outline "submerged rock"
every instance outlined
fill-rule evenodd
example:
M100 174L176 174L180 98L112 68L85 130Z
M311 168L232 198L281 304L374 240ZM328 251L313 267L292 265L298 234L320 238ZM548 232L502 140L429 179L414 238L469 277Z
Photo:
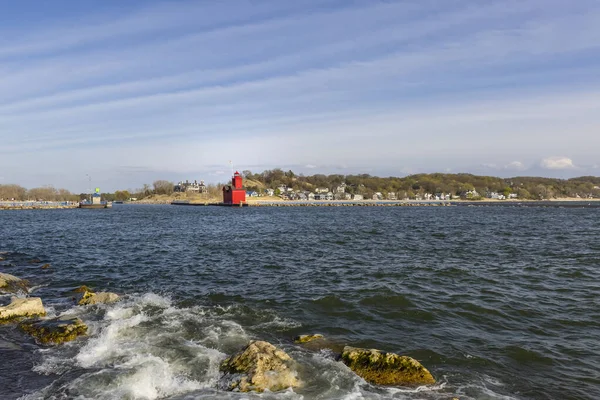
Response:
M46 314L46 312L43 306L41 299L37 297L25 298L19 298L13 297L10 304L6 306L0 307L0 322L7 322L16 319L37 316L42 316Z
M314 334L310 335L300 335L295 337L294 340L295 343L300 344L308 343L309 342L320 339L324 339L324 336L320 334Z
M384 352L374 349L365 349L346 346L342 353L342 361L353 371L362 378L371 383L381 385L399 385L403 386L429 384L435 383L435 380L429 371L417 361L410 357Z
M224 375L221 380L220 386L227 390L235 390L243 392L254 391L261 392L265 390L277 391L292 387L298 387L300 383L293 368L294 362L288 354L267 342L261 341L252 341L247 347L235 355L223 361L220 368Z
M79 293L88 292L93 292L91 288L90 288L85 285L83 285L77 288L72 290L71 292Z
M4 273L0 273L0 293L16 293L20 291L27 292L28 290L28 285L27 281L21 279L15 276L8 274Z
M57 317L48 319L39 319L31 321L27 321L20 324L21 329L34 337L39 342L43 344L58 344L73 340L79 336L87 334L87 327L78 317Z
M75 298L78 305L87 305L112 303L120 300L120 298L117 294L109 292L102 292L96 293L89 291L83 291L78 294Z

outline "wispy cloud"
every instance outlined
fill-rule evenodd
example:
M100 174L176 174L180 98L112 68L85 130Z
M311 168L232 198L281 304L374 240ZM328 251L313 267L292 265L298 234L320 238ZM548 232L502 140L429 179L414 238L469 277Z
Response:
M598 160L590 149L600 145L597 135L600 82L596 53L600 46L600 4L592 0L582 0L573 5L557 0L482 2L464 0L409 2L355 1L253 2L252 1L149 3L88 13L68 22L56 16L0 31L0 169L5 169L18 158L28 158L31 164L55 162L54 174L72 170L91 154L101 156L107 166L106 175L115 174L125 158L135 159L140 168L159 171L219 170L207 168L233 156L238 164L311 166L361 168L390 173L423 168L456 169L466 165L493 165L496 170L521 171L550 154L571 154L573 165L591 165ZM557 163L536 164L552 174ZM21 179L12 172L6 179Z

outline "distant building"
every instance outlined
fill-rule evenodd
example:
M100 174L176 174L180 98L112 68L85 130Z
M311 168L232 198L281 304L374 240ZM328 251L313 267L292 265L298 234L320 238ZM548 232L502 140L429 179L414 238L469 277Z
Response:
M329 189L325 188L316 188L315 191L315 193L325 193L325 194L329 192Z
M312 201L316 200L315 199L315 194L311 192L310 191L307 195L307 200Z
M344 183L343 183L336 187L335 193L345 193L346 188L346 184Z
M280 194L286 193L287 191L287 186L285 185L281 185L276 188L279 190Z
M394 192L388 192L387 197L388 200L397 200L396 193Z
M180 192L203 193L207 193L208 189L202 180L199 184L195 179L194 182L190 182L187 180L184 182L182 181L175 185L174 190L176 192Z
M358 201L364 200L363 199L363 195L359 194L354 194L353 199L353 200Z
M274 196L274 189L272 189L268 188L270 189L265 189L265 192L267 196Z

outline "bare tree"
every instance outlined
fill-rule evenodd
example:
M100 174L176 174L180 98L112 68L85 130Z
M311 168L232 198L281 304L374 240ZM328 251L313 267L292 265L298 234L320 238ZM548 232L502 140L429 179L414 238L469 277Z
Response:
M173 193L174 189L174 183L166 180L158 180L153 182L154 192L156 194L162 194L169 195Z

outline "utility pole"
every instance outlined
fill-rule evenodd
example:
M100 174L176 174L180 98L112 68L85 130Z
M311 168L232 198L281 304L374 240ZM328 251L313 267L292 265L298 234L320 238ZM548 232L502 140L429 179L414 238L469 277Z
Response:
M91 198L92 194L91 183L91 176L88 174L85 175L88 177L88 181L89 185L88 188L89 196L89 200L90 204L92 202Z

